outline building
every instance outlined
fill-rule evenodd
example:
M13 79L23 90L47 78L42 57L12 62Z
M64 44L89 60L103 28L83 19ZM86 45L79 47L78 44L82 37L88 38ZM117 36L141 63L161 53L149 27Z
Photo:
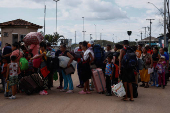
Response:
M138 40L138 44L145 44L143 45L148 44L149 44L150 40L150 37L148 37L146 38L139 41ZM151 37L151 46L153 46L158 45L159 41L159 39L154 37Z
M42 29L43 27L39 25L37 25L33 23L20 19L16 19L18 20L7 21L9 22L0 23L1 33L1 37L2 47L6 46L5 45L5 43L7 43L11 44L15 42L22 41L22 40L25 36L27 34L30 32L36 32L39 30L37 29Z
M164 47L164 35L158 37L159 41L160 47ZM170 34L166 34L166 42L167 48L169 44L168 43L168 35Z

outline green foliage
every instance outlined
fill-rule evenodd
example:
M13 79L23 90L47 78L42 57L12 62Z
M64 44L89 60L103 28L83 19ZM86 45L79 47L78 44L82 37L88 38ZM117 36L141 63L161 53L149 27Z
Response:
M60 38L63 37L64 39L64 36L63 35L59 35L56 31L54 34L49 34L45 35L44 39L48 41L49 42L54 44L55 42L57 44Z

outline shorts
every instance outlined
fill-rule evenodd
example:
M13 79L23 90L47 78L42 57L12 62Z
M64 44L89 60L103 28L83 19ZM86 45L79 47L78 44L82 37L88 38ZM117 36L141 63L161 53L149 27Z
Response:
M9 86L19 85L18 84L18 76L10 76L9 79Z

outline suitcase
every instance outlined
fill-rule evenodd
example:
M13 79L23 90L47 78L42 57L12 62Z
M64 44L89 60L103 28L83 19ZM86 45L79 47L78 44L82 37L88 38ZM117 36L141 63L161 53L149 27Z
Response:
M39 88L38 86L32 78L31 76L28 76L21 78L19 85L21 89L23 89L26 94L29 95L36 91L37 91L38 87Z
M104 93L106 90L106 84L104 75L102 69L96 68L98 69L94 69L92 70L94 83L96 89L98 93Z
M37 91L38 92L42 90L43 88L44 83L41 76L40 75L40 74L35 73L31 75L31 77L38 86Z

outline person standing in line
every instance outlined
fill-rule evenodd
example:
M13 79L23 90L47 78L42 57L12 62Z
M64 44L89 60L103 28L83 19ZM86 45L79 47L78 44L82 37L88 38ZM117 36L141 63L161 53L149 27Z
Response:
M72 79L71 74L65 75L64 71L62 69L62 73L64 80L64 87L61 91L60 89L61 92L65 92L69 94L72 93L74 93L73 89L74 87L73 88L73 83ZM66 50L66 44L61 44L60 49L62 53L61 52L60 56L65 56L70 58L69 63L68 61L67 67L71 67L70 66L74 58L70 53L70 52ZM67 92L68 83L69 85L69 89Z
M79 67L79 62L81 62L81 58L77 58L77 70L79 78L79 80L80 84L75 87L82 88L84 87L84 83L82 79L81 81L81 79L80 75L81 77ZM76 52L82 52L81 45L82 47L82 42L79 43L79 49L78 47L77 51L74 51L76 55Z
M114 64L111 62L113 58L112 54L111 56L110 54L107 58L107 62L105 62L106 66L105 70L106 82L107 93L106 96L112 96L111 89L111 82L113 77L114 69Z
M47 56L45 55L47 54L46 47L46 43L45 42L41 42L40 45L40 55L37 55L30 59L31 60L37 59L38 58L42 58L41 65L40 66L41 68L39 69L44 69L42 68L46 67ZM43 77L43 81L44 79L43 83L44 81L43 89L45 89L39 92L40 95L48 95L48 91L47 93L48 87L48 74L47 77Z
M166 78L165 83L167 86L167 81L169 77L168 73L169 65L169 56L168 55L164 53L164 49L162 48L159 49L160 55L161 56L165 56L166 65L165 74L165 78Z
M60 85L56 88L59 89L63 89L63 79L62 70L59 66L59 69L57 70L59 74L59 79ZM57 57L62 53L60 49L58 50L57 51L55 55Z
M158 87L159 86L158 83L158 77L157 70L155 68L160 58L160 56L158 52L158 50L159 52L158 47L154 47L153 50L153 52L151 62L151 68L154 68L154 71L152 75L153 84L150 86L154 86ZM156 81L156 85L155 83Z
M148 68L150 67L151 63L151 56L148 52L147 54L147 48L145 48L147 47L143 48L143 52L141 56L142 56L142 59L144 63L143 66L144 64L143 68L144 66L143 70L140 71L141 81L144 83L140 86L142 87L147 88L149 88L149 84L148 84L150 80L150 74L148 74Z
M8 98L11 99L16 99L16 95L18 82L18 76L19 66L17 62L17 57L15 56L11 56L11 62L12 63L8 64L7 68L6 79L6 83L9 77L9 85L12 89L12 96Z
M81 79L83 80L84 84L84 89L78 93L81 94L91 94L89 86L89 79L91 79L92 74L90 66L93 61L94 61L94 57L92 55L92 51L87 48L87 44L88 44L85 40L82 44L82 49L84 52L82 60L82 63L79 63L81 71Z
M124 99L122 100L127 101L128 101L128 94L127 94L128 92L127 87L129 87L130 95L130 101L134 101L133 97L133 93L132 82L136 82L135 81L134 69L130 67L127 68L129 69L125 69L123 65L122 66L123 60L123 59L127 51L132 51L132 50L129 46L129 42L128 40L124 40L123 45L124 43L124 47L120 52L119 67L120 67L119 69L119 73L121 76L122 81L123 81L126 92L126 95Z
M159 81L159 86L157 87L161 87L162 84L163 86L163 90L165 87L165 80L166 82L165 77L165 73L166 65L165 56L161 56L161 57L156 67L158 75L159 75L159 79L158 77Z

